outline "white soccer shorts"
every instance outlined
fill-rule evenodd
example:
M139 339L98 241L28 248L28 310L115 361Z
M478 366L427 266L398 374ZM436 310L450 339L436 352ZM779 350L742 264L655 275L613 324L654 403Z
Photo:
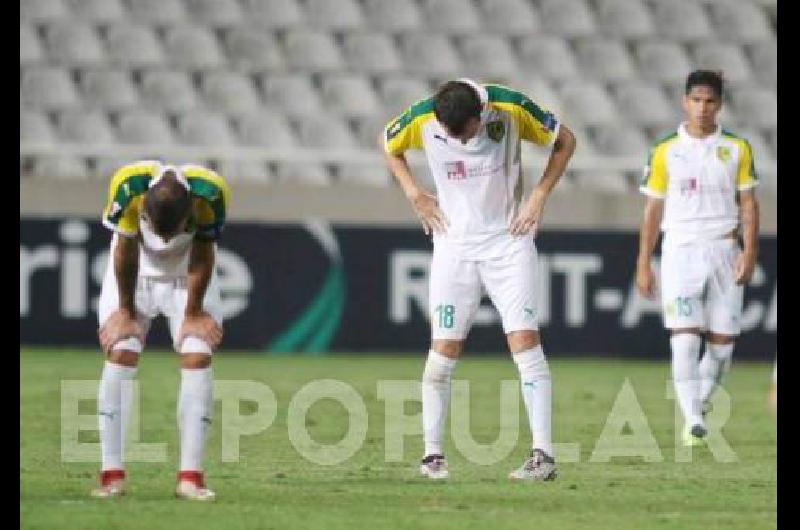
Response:
M466 338L481 300L484 288L501 317L504 332L538 329L537 311L538 261L535 245L532 243L504 257L483 260L463 259L450 249L435 246L431 265L429 298L432 335L433 340L462 340Z
M204 353L210 355L214 352L208 343L196 337L187 337L181 345L175 344L184 318L185 309L188 298L187 277L169 278L146 277L140 276L137 283L135 302L138 320L146 336L152 320L160 314L166 316L175 351L182 353ZM113 266L113 259L110 259L103 282L98 305L98 321L101 326L111 314L119 308L118 288ZM209 313L217 323L222 324L221 297L215 271L212 275L203 300L203 309ZM114 346L114 350L125 350L141 353L144 345L137 338L130 338L119 342Z
M698 328L723 335L738 335L741 330L741 321L744 287L735 283L735 263L741 251L736 240L727 238L678 244L672 244L666 237L662 248L661 271L661 295L665 325L667 329Z

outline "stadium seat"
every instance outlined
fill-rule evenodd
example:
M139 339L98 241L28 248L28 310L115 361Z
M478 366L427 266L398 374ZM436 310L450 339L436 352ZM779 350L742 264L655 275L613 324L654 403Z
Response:
M90 176L85 161L80 157L69 155L53 154L50 155L35 156L32 173L36 176L56 180L88 180Z
M321 94L325 108L348 117L362 117L377 113L380 109L380 105L368 78L340 73L324 77L321 82Z
M613 156L637 156L645 159L649 149L649 143L646 137L638 127L632 125L620 124L611 124L596 127L593 136L593 142L598 154Z
M233 72L219 71L204 74L201 83L201 92L207 107L230 114L246 113L255 111L262 104L251 80L246 76Z
M777 99L774 90L763 88L743 88L738 90L735 90L731 93L733 105L740 119L749 124L755 127L766 129L776 127L778 119L777 112Z
M630 39L646 37L651 35L656 31L649 11L641 0L601 0L598 4L598 14L597 25L601 34L611 37Z
M110 110L115 110L132 108L139 103L138 95L132 83L129 71L125 70L89 70L81 73L79 84L84 103L91 106L97 106Z
M711 40L715 37L701 4L692 0L671 0L664 2L654 2L654 12L655 26L659 34L665 37L679 41L685 42Z
M146 107L154 109L159 109L169 112L180 112L194 109L199 106L191 80L185 72L173 70L154 70L143 73L141 92L142 100Z
M408 108L411 104L432 94L431 86L427 82L421 78L416 78L412 76L395 76L391 77L384 77L379 81L378 90L384 105L389 114L397 114Z
M763 84L774 86L777 82L777 45L775 39L773 41L755 44L750 47L750 58L753 66L754 78Z
M596 32L595 24L591 10L584 0L540 0L542 19L542 27L547 28L548 32L568 37L577 37L590 35Z
M415 73L428 74L442 76L456 75L463 70L457 54L449 39L441 34L429 33L402 35L402 46L407 70Z
M110 156L101 156L96 159L93 170L90 171L90 178L93 180L109 182L116 171L131 162L130 158Z
M76 106L80 101L69 73L64 69L56 67L29 67L22 70L20 86L20 99L22 103L46 110L56 110Z
M467 33L476 31L479 27L479 15L470 1L466 2L462 0L421 0L422 13L425 21L425 26L431 30L438 32L456 32Z
M292 183L300 185L325 186L331 185L332 181L330 176L324 165L316 163L287 161L277 163L275 173L277 180L283 183Z
M134 25L120 23L109 27L106 37L106 48L108 55L116 64L136 68L158 65L164 62L162 49L151 28L146 26Z
M122 143L148 145L169 145L174 143L173 133L163 115L157 112L138 110L121 112L117 126L117 138Z
M466 36L460 39L460 46L461 54L464 59L464 71L467 75L481 79L489 79L504 78L519 71L519 66L516 62L516 57L507 40L498 36L486 34Z
M344 149L353 148L357 145L352 134L345 122L330 114L321 113L313 115L302 116L297 118L297 128L300 145L306 148L329 149Z
M264 109L239 116L234 120L239 141L242 145L269 148L283 148L294 147L296 143L291 127L286 118L281 114Z
M271 170L266 163L250 160L222 160L219 165L218 172L229 182L248 182L262 184L270 184L273 179Z
M338 182L352 184L379 187L387 187L392 183L392 178L386 165L381 163L343 163L338 168Z
M631 184L627 181L625 176L617 172L611 171L601 171L581 171L575 173L576 182L576 186L583 189L612 194L623 194L630 193L632 188Z
M688 56L682 47L677 43L666 41L653 40L638 44L635 51L641 75L646 79L665 82L683 78L692 70L692 65Z
M737 83L749 80L751 75L750 69L747 60L738 45L714 42L701 44L696 46L694 55L696 64L700 68L715 70L721 70L726 81Z
M66 6L62 0L20 0L20 20L32 23L49 22L66 19L69 13Z
M195 111L182 114L178 119L178 140L182 143L189 145L206 146L227 146L235 144L235 140L230 130L228 120L224 115L207 111Z
M62 111L57 118L57 129L58 137L62 140L71 143L100 144L111 144L116 142L105 113L97 110L89 111L85 109Z
M269 28L289 28L302 26L303 22L303 18L300 9L296 0L240 0L243 8L243 16L249 23L260 27Z
M54 142L55 138L52 128L46 115L40 112L26 109L20 109L20 141L24 141L42 144L50 144Z
M383 113L361 118L355 119L355 134L358 144L363 148L375 151L376 148L378 136L383 130L386 125L394 116L387 113Z
M592 38L584 38L578 42L577 49L581 71L596 79L604 81L615 81L632 79L636 74L634 66L629 54L623 45L621 41L604 38Z
M578 77L578 66L567 42L560 37L548 36L532 36L522 38L519 43L519 58L523 70L537 73L551 80L559 80L572 79Z
M305 18L311 27L325 29L332 31L357 29L363 26L363 17L359 6L356 0L306 0L305 5Z
M749 1L732 2L725 0L713 0L709 5L711 19L717 30L717 35L722 39L742 43L750 43L766 41L772 39L772 31L766 13L762 7Z
M245 20L237 0L184 0L186 6L186 10L197 23L211 27L220 28L237 26Z
M305 30L292 30L286 36L284 42L285 55L287 64L291 67L302 70L318 70L323 71L338 70L343 66L338 47L329 34L321 32Z
M42 62L44 58L44 54L38 37L33 29L27 24L21 23L20 26L19 44L20 48L20 65L28 65Z
M96 24L105 24L113 22L117 22L125 19L127 15L127 11L123 6L120 0L67 0L66 3L72 12L73 17L77 19Z
M402 2L395 0L364 0L364 8L366 17L370 25L368 26L389 31L405 31L418 29L422 27L422 16L415 2Z
M144 23L163 26L172 25L178 25L184 23L187 17L182 0L134 0L128 3L130 15L134 20Z
M558 119L562 119L564 106L557 91L541 76L534 76L518 78L510 82L509 86L523 93L540 107L553 112Z
M247 70L278 70L283 68L284 64L282 53L276 40L272 34L266 31L255 28L237 27L231 29L224 35L224 45L229 61L229 66Z
M264 75L260 76L263 93L266 103L285 112L290 115L300 115L318 112L321 107L320 99L308 76L300 74L279 74L277 75Z
M402 67L402 61L390 36L380 33L354 32L348 32L344 37L342 49L349 68L353 70L374 73L384 73L400 71Z
M673 108L660 86L652 83L637 80L617 84L613 91L617 106L628 119L635 123L645 127L652 127L673 124L680 116L680 108Z
M777 132L777 128L772 128L768 134L769 142L774 158L778 158L777 157L778 150L777 152L778 143Z
M97 65L104 60L104 52L93 27L71 21L69 22L59 22L48 24L44 31L46 45L49 58L55 62L71 66Z
M619 118L618 112L611 98L607 93L602 85L596 82L588 81L579 84L567 83L562 85L561 92L565 115L562 120L568 124L575 120L578 124L595 125L615 123Z
M541 28L541 21L538 13L527 0L482 0L478 2L482 19L485 25L485 29L493 33L508 35L526 35L539 32Z
M209 69L218 67L223 64L222 56L216 41L212 33L202 26L180 26L170 28L167 32L165 39L165 54L170 63L176 66L189 69Z

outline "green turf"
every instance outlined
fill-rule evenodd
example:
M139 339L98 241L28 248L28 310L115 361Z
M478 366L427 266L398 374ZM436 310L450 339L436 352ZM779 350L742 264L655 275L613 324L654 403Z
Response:
M141 442L166 442L168 462L130 464L128 496L108 502L90 499L87 492L95 485L98 463L62 463L60 456L60 380L98 379L102 360L96 352L26 350L20 352L20 528L56 529L282 529L301 528L338 529L588 529L755 529L776 527L777 427L765 404L771 365L736 363L724 384L733 398L732 415L723 432L739 458L736 463L717 463L707 448L693 450L691 463L675 463L673 402L664 396L669 373L667 364L610 360L551 360L554 388L554 441L580 443L580 461L559 464L560 477L553 483L511 484L504 477L523 459L530 439L520 404L521 435L510 456L491 466L471 464L449 443L451 478L447 483L429 483L416 477L422 437L406 437L403 462L386 462L384 443L384 402L377 400L377 380L418 379L423 359L388 356L305 358L220 354L214 359L217 380L255 380L268 384L278 398L276 422L263 433L242 438L239 463L221 462L221 405L217 402L207 461L207 480L219 497L214 505L180 502L172 497L176 459L175 405L178 379L175 356L147 352L138 371L142 395ZM364 397L370 422L364 446L350 459L335 466L320 466L305 459L292 447L287 434L287 409L290 399L305 383L325 377L350 383ZM588 462L625 378L629 378L665 460L650 464L637 457L614 458L609 464ZM471 381L471 432L480 442L492 442L499 434L499 380L516 378L516 370L510 359L465 358L454 377ZM320 443L334 443L344 436L347 426L342 407L326 399L310 408L306 421L308 432ZM80 413L92 414L95 404L90 400L81 404ZM80 441L97 441L97 432L85 432ZM406 414L418 412L419 404L408 404ZM241 404L241 414L252 413L252 406Z

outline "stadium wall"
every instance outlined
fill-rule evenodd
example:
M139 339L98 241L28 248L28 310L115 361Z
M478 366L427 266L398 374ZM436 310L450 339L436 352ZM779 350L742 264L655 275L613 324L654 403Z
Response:
M274 353L321 354L332 352L386 352L417 353L427 349L429 333L427 318L427 281L431 244L418 227L369 225L362 223L330 222L311 218L292 223L230 222L219 245L218 266L226 317L224 349ZM632 282L638 238L634 229L606 230L547 229L537 237L540 260L540 320L547 349L553 355L598 355L668 359L668 343L657 302L646 301L637 295ZM48 218L23 215L20 228L20 342L25 345L94 346L96 342L96 301L107 262L109 235L95 217L66 215ZM744 336L737 344L736 358L773 359L776 343L777 321L777 239L773 236L763 236L758 270L745 294ZM504 342L497 312L484 299L468 341L468 351L491 354L504 351ZM169 343L164 323L154 325L148 344L166 348Z

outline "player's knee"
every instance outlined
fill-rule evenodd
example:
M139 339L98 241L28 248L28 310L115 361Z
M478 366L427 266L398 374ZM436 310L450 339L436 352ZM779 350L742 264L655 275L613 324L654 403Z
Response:
M521 330L517 331L513 331L507 334L507 339L510 351L516 353L535 348L540 344L540 336L538 330Z
M119 349L121 350L112 350L107 356L108 361L120 365L130 367L135 367L138 365L139 353L135 351Z
M435 339L432 342L431 349L436 352L448 358L454 359L459 357L463 349L463 340Z
M199 352L195 352L191 353L185 353L181 355L181 367L187 369L200 369L207 368L211 363L211 355Z
M425 366L422 379L423 383L449 383L457 359L444 355L436 350L432 350L429 354Z
M708 343L716 345L729 345L734 343L736 336L734 335L727 335L710 332L706 334L706 339Z
M528 381L534 380L549 379L550 375L549 365L541 348L534 348L530 349L514 354L513 359L517 366L522 379Z

